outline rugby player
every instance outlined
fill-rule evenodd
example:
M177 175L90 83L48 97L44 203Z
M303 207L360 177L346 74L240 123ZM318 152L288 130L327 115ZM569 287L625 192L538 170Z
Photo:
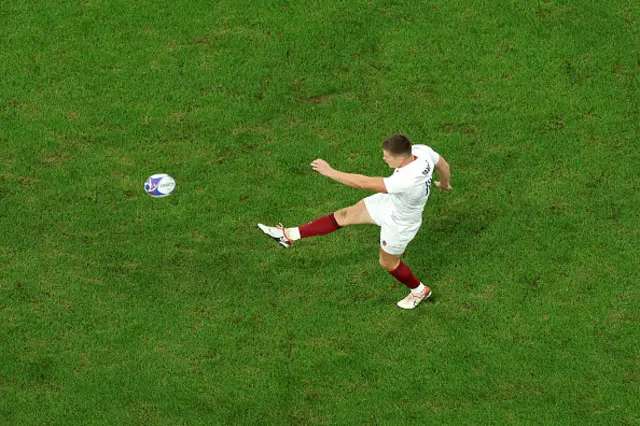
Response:
M431 289L419 280L401 258L407 247L419 230L422 222L422 213L430 194L433 172L437 171L440 180L435 182L435 186L442 191L451 191L449 165L443 157L427 145L413 145L405 135L393 135L382 143L383 158L389 167L395 169L390 177L370 177L358 174L345 173L332 168L325 160L317 159L310 163L313 170L336 181L354 188L370 190L377 193L359 201L354 205L337 211L327 216L321 217L299 227L285 228L281 225L275 227L258 224L259 228L283 247L288 248L296 241L305 238L329 234L345 226L361 224L372 224L381 227L379 258L380 265L396 279L411 289L409 295L397 303L400 308L413 309L420 303L431 296Z

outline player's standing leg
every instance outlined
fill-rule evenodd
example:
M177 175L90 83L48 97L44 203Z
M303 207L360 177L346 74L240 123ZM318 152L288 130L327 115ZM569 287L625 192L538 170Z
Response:
M407 297L397 303L400 308L407 309L413 309L421 302L431 296L431 290L416 278L412 271L405 263L400 260L402 254L398 255L388 254L381 246L380 251L380 265L386 270L396 279L407 286L411 291Z
M337 211L329 215L318 218L306 224L299 227L289 228L284 228L282 225L274 227L258 224L258 227L267 235L274 239L283 247L288 247L295 241L299 239L328 234L345 226L359 224L375 224L368 212L363 200L360 200L357 204Z

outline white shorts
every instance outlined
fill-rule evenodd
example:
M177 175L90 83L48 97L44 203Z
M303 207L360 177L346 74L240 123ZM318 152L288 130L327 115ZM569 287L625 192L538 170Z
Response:
M386 252L393 255L399 255L403 253L410 242L416 235L420 227L421 223L399 224L388 194L380 193L364 198L364 203L370 216L381 229L380 236L380 244L382 249Z

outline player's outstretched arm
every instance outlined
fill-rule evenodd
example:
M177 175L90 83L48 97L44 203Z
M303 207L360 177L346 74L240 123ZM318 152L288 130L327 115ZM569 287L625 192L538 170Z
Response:
M449 165L442 155L436 164L435 168L438 173L440 180L435 182L436 187L443 191L451 191L452 189L450 182L450 169Z
M358 174L345 173L334 169L325 161L321 159L317 159L310 163L314 170L321 174L341 183L354 188L371 190L377 192L386 193L387 191L383 178L379 177L370 177Z

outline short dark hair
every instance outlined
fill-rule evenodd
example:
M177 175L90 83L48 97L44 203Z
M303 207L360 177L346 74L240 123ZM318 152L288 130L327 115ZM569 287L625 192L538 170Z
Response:
M411 142L406 136L402 135L393 135L386 139L382 144L382 148L386 151L395 156L401 155L404 156L410 156L412 151L411 150Z

